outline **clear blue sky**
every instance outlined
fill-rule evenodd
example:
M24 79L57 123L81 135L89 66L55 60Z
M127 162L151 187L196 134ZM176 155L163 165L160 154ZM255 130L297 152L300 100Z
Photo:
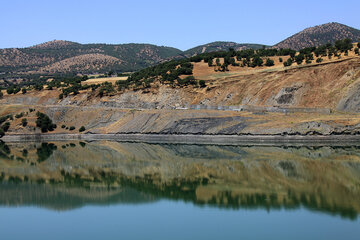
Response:
M133 0L129 1L119 0L84 1L76 0L2 0L0 4L0 48L17 47L25 47L52 40L68 40L83 43L149 43L176 47L183 50L202 44L214 41L233 41L241 43L258 43L272 45L297 32L307 27L330 22L339 22L360 29L360 1L307 0L299 1L285 0L275 1L205 0L184 0L180 1L162 0Z

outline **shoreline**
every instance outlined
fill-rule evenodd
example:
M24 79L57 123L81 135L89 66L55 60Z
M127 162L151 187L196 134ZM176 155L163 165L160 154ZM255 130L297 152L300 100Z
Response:
M217 144L221 145L232 144L242 144L246 143L253 144L266 144L307 143L315 144L328 143L337 144L360 143L360 135L281 135L217 135L195 134L140 134L138 133L130 134L62 134L15 134L3 136L0 140L7 142L23 142L46 141L62 141L77 140L92 141L107 140L112 141L135 142L166 143L177 143L200 144Z

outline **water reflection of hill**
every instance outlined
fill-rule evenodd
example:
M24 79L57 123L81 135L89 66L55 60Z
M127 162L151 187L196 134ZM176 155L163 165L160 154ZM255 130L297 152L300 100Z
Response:
M337 147L333 146L300 147L296 146L228 146L206 145L124 143L103 141L87 143L71 142L60 142L37 144L9 144L0 148L0 178L5 182L0 187L0 203L14 205L35 205L58 209L69 209L91 204L135 203L150 202L162 198L190 201L200 205L205 204L218 207L236 208L262 208L269 209L306 207L310 209L356 219L360 211L360 150L358 146ZM9 182L39 182L43 184L9 184Z

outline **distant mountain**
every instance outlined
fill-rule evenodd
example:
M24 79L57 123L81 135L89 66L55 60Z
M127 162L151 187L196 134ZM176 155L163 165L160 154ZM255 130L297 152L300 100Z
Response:
M350 38L354 41L358 41L360 38L360 30L338 23L334 22L333 23L329 23L308 28L282 41L273 47L280 48L289 48L297 50L301 49L306 47L317 46L329 43L333 43L337 40L341 40L346 38Z
M23 76L35 74L42 75L58 73L62 74L69 73L81 73L85 74L94 73L103 73L111 70L119 72L136 71L162 62L170 59L188 57L207 52L220 51L226 51L230 48L237 50L241 50L250 48L257 49L264 47L264 45L256 44L230 42L218 41L202 45L183 51L175 48L148 44L82 44L69 41L55 40L26 48L14 48L0 49L0 78L5 79L12 79ZM338 23L328 23L321 25L308 28L296 34L273 46L277 48L291 48L297 50L301 49L305 47L316 46L328 43L333 43L337 40L349 38L357 42L360 38L360 30Z
M110 70L125 71L132 71L141 69L153 65L178 55L183 52L178 49L169 47L159 46L148 44L120 44L116 45L104 44L83 44L67 41L56 40L25 48L16 48L0 49L0 72L23 73L38 73L42 74L51 73L65 73L74 71L85 73L102 72Z
M214 42L198 46L195 47L185 51L182 53L187 57L191 57L191 56L207 52L222 51L226 51L230 48L234 48L236 50L240 50L252 48L255 49L259 49L263 47L265 45L257 44L241 43L229 42L218 41Z

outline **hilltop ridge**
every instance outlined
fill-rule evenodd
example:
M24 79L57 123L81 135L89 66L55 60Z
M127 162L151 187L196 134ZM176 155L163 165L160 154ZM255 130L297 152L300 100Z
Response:
M278 49L283 48L287 48L298 50L307 47L317 46L330 43L347 38L357 41L360 37L360 30L338 23L328 23L308 28L288 38L273 46L267 46L262 44L250 43L242 43L219 41L209 43L194 47L185 51L182 51L176 48L149 44L138 44L134 43L122 44L99 44L95 43L87 44L83 44L75 42L62 40L55 40L24 48L14 48L0 49L0 80L12 81L30 76L51 75L55 74L59 75L72 74L89 74L106 73L110 71L117 72L131 72L140 70L169 60L190 57L200 54L219 51L227 51L230 47L236 51L247 49L258 49L274 47Z
M334 22L307 28L274 45L275 48L290 48L295 50L299 50L303 48L323 45L329 43L333 43L337 40L348 38L352 39L354 42L360 39L360 30L339 23Z

